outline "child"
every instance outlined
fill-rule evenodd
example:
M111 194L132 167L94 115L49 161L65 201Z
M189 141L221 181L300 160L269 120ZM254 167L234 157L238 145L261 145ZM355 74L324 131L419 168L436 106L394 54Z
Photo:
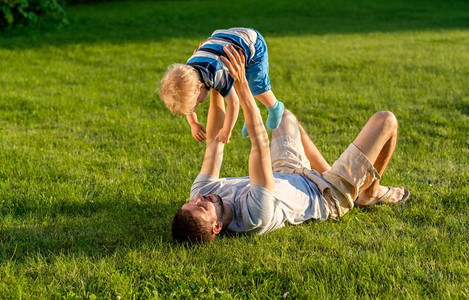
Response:
M166 105L173 113L186 116L187 120L191 127L192 136L198 141L205 140L205 128L198 122L195 110L198 105L205 100L209 90L213 88L224 97L227 105L223 127L216 136L216 141L228 143L239 112L239 101L236 91L232 89L234 80L219 56L226 56L222 48L231 45L241 50L245 56L246 66L246 76L253 96L266 106L268 110L268 117L266 123L267 128L275 129L279 126L284 110L284 104L277 100L271 90L270 80L268 76L268 57L267 46L264 39L259 32L253 29L243 28L233 28L225 30L216 30L194 53L185 64L175 64L169 67L161 82L160 95ZM243 135L248 136L247 128L243 125Z

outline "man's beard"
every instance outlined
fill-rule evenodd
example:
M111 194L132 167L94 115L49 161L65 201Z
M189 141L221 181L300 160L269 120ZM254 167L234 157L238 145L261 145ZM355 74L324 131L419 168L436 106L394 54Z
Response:
M214 204L217 217L217 221L222 221L223 218L225 214L225 209L223 201L221 197L217 195L212 195L216 197L216 201L212 201L213 205Z

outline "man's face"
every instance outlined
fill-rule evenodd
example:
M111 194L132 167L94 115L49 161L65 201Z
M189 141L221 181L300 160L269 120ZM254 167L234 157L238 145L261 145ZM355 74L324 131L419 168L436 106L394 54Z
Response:
M182 209L187 210L191 212L194 217L199 217L208 222L213 223L217 221L221 221L224 214L224 207L222 199L218 195L212 194L204 195L198 194L195 198L191 200L187 203L182 206Z

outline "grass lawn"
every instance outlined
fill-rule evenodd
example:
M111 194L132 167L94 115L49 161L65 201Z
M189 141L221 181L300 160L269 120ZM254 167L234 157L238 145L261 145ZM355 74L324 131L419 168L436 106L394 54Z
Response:
M5 32L0 35L0 299L62 298L66 299L231 298L315 299L336 298L469 298L469 69L469 2L460 0L326 1L278 0L253 2L242 0L232 7L229 1L134 1L70 6L66 8L71 23L67 28L37 32ZM156 94L157 85L169 63L185 62L199 42L210 35L214 29L236 26L254 27L263 34L268 44L273 91L300 119L330 163L349 145L368 117L377 110L393 110L401 124L397 150L382 184L406 186L411 192L411 200L405 204L353 210L339 221L313 222L287 227L263 236L224 237L209 245L188 249L173 243L169 229L173 214L189 196L189 190L201 164L204 145L194 141L184 119L171 115ZM246 176L249 141L240 135L242 122L238 122L225 154L222 176ZM206 120L207 104L199 109L199 119Z

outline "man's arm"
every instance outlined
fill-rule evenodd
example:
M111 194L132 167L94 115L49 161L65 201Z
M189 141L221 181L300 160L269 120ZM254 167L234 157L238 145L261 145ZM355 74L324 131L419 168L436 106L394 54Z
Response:
M223 126L225 115L225 110L222 96L218 92L211 88L209 111L207 121L207 130L206 149L201 169L200 174L207 175L215 177L219 177L223 156L224 144L216 141L215 138L219 131Z
M235 79L234 85L239 97L240 104L243 110L245 121L251 142L251 151L249 159L249 174L251 184L263 187L271 192L274 192L274 181L272 169L268 136L261 117L254 99L251 93L245 74L245 60L244 56L236 50L231 45L229 50L225 48L224 50L229 60L224 57L221 58L230 71L230 73Z

